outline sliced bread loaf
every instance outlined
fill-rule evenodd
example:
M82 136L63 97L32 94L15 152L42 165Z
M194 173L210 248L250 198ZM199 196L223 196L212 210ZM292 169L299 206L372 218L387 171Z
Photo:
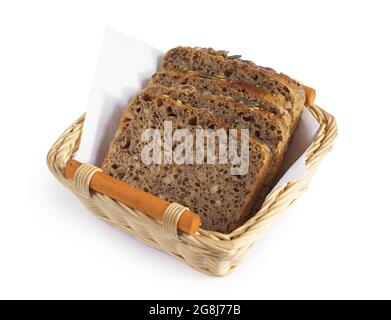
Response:
M146 91L141 91L130 103L124 111L117 131L102 166L104 172L116 178L169 201L175 201L189 207L193 211L200 214L203 228L227 233L235 227L240 219L250 211L252 206L252 200L261 187L270 164L270 152L267 146L258 142L250 137L249 141L248 172L243 175L231 175L232 163L200 164L189 163L179 164L153 163L147 164L140 158L147 143L141 138L146 129L155 129L164 131L166 121L170 121L173 130L182 129L188 129L194 138L198 128L220 129L229 130L228 126L203 110L199 110L171 98ZM241 147L241 139L237 140L239 151ZM159 159L163 160L165 156L161 155Z
M207 75L220 77L221 76L230 79L244 81L269 90L277 95L283 95L290 103L286 105L292 116L294 127L296 127L304 106L305 96L303 87L296 81L283 74L279 74L272 69L261 67L250 61L246 60L239 60L240 56L228 56L227 51L216 51L212 49L183 47L178 47L169 50L162 60L160 69L161 71L178 70L184 70L195 71Z
M283 158L287 148L289 139L289 128L282 119L270 112L265 111L258 108L254 108L225 96L219 96L207 94L203 94L191 87L181 86L183 87L164 87L159 86L155 87L149 87L144 91L153 94L166 95L175 100L179 100L183 103L189 104L195 108L200 109L205 109L212 113L213 116L222 120L232 128L239 129L249 129L250 136L268 146L271 152L271 166L268 172L264 188L268 189L273 186L282 164Z
M154 74L149 83L149 86L162 86L173 87L185 85L189 85L202 92L217 95L228 96L239 102L242 102L250 106L266 111L270 112L282 118L289 127L292 134L293 128L292 119L285 106L286 101L279 101L278 104L275 100L275 95L264 89L241 81L228 80L224 78L218 78L211 76L207 76L201 75L195 72L165 71Z

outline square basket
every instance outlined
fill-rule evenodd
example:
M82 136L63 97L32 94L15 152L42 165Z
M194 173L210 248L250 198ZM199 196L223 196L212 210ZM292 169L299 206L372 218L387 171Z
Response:
M225 276L235 269L245 256L248 251L258 239L275 216L290 206L306 189L321 160L330 149L337 134L337 129L334 117L315 105L307 108L319 123L319 128L313 142L305 155L305 161L307 168L307 175L302 179L288 183L276 189L268 195L260 211L240 227L229 234L224 234L201 229L193 236L183 233L179 233L178 237L173 237L171 233L167 233L161 222L150 217L102 194L94 191L89 192L87 196L78 192L74 181L67 179L64 174L64 170L68 162L78 149L84 121L84 115L75 121L60 137L51 148L47 157L47 163L51 171L60 182L74 192L86 207L98 217L119 229L137 238L154 247L164 251L178 258L197 270L213 276Z

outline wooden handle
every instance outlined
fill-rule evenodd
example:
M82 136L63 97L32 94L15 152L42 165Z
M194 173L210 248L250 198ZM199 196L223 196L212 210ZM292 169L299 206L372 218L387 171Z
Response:
M170 204L170 203L141 190L131 186L101 172L96 172L93 176L90 182L90 189L96 191L121 202L147 215L162 221L165 210ZM181 216L178 222L178 229L185 232L190 235L194 235L200 225L200 216L187 210ZM67 164L64 173L67 178L73 180L77 169L81 164L79 161L71 159Z
M306 96L305 105L309 106L313 106L315 101L316 96L316 92L313 88L303 85L303 86L305 93Z

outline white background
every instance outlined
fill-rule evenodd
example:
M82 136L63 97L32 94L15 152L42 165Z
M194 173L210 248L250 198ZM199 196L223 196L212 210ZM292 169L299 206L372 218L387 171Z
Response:
M391 29L389 1L203 1L112 1L1 1L0 6L0 127L1 150L0 167L0 298L195 298L255 298L391 298L390 119ZM198 273L170 256L151 248L103 223L87 212L74 196L52 177L45 163L46 152L64 129L83 113L87 103L104 28L106 24L164 50L178 45L205 46L229 49L232 54L240 53L260 64L276 68L318 89L317 103L336 116L340 133L334 149L323 161L306 194L288 211L278 219L235 272L226 278L214 278Z

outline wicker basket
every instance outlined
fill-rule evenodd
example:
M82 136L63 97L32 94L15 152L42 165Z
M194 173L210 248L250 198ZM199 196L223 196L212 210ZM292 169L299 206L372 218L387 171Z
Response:
M320 125L314 141L306 154L307 176L303 179L294 182L290 182L273 191L267 198L259 212L242 226L229 234L223 234L200 229L193 237L181 232L177 238L164 230L162 223L102 194L95 192L89 192L87 197L78 193L74 181L69 180L63 175L66 165L78 148L84 120L83 115L66 130L51 148L47 157L48 166L57 179L65 186L75 193L88 209L101 219L156 248L163 250L185 262L195 269L213 276L225 276L235 269L245 256L248 251L277 214L282 212L294 202L306 189L313 174L324 155L332 148L332 144L337 134L335 118L317 106L308 108Z

